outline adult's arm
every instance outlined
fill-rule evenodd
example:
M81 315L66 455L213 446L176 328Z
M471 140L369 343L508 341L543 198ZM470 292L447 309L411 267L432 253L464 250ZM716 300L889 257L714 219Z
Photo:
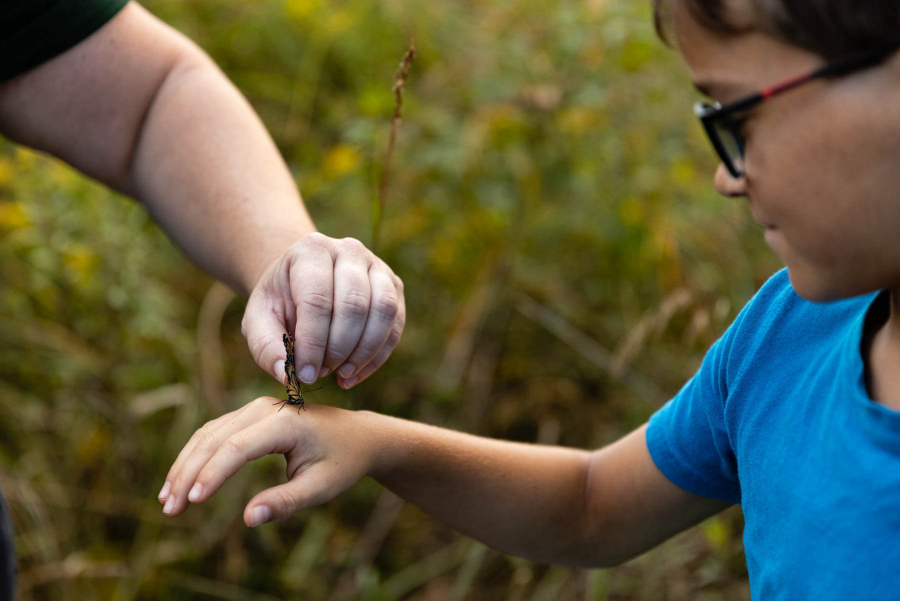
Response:
M339 367L344 386L363 380L383 363L399 340L405 315L401 282L386 265L354 239L336 240L317 234L283 159L252 108L210 59L195 44L132 2L102 28L64 53L0 86L0 131L15 141L53 154L88 175L140 201L161 226L197 265L250 299L243 329L257 363L280 380L283 376L282 332L295 332L298 373L308 382Z
M599 451L587 451L493 440L368 412L352 412L325 406L307 405L308 412L275 411L272 398L264 397L205 425L192 437L173 464L160 495L166 515L179 515L192 503L204 502L245 463L269 453L285 454L288 482L257 493L246 506L243 519L249 525L286 518L302 509L326 502L365 476L371 476L404 498L457 530L502 551L539 561L577 566L613 566L635 556L705 518L727 508L728 503L695 495L673 484L656 467L647 449L644 426Z

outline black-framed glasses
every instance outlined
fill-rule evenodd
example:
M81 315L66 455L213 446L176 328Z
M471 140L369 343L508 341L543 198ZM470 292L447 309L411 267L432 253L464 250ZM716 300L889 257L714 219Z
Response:
M694 113L700 120L715 150L732 176L739 179L744 173L744 139L741 132L742 113L776 95L818 78L838 76L878 64L892 54L899 47L894 47L866 51L836 60L809 72L785 80L724 106L717 102L713 104L699 102L694 105Z

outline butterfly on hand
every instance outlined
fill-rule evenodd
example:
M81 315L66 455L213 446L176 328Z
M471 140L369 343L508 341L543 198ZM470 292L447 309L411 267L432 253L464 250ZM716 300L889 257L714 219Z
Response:
M281 405L278 411L284 408L285 404L294 405L298 405L298 415L301 408L305 411L305 402L302 396L299 383L297 379L294 362L293 337L288 334L283 334L283 341L286 352L286 357L284 367L287 381L286 386L287 394L288 398L272 405ZM321 389L321 387L315 389L306 391L310 392Z

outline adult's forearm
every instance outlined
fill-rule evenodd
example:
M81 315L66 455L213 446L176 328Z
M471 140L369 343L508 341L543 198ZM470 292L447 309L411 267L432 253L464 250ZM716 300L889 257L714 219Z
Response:
M597 561L588 548L593 537L586 509L586 489L589 452L572 449L499 441L364 412L360 416L377 439L372 476L395 493L459 531L504 552L540 561L577 565L589 565Z
M303 205L291 175L265 128L247 102L213 63L197 49L190 48L180 56L164 79L146 113L135 149L129 184L135 197L146 205L153 217L198 266L245 295L249 294L265 267L301 236L314 231L314 226Z
M132 2L108 23L68 51L0 86L0 131L11 139L55 155L90 176L141 201L171 237L202 268L247 295L265 267L292 243L314 229L284 162L254 111L216 66L195 44Z

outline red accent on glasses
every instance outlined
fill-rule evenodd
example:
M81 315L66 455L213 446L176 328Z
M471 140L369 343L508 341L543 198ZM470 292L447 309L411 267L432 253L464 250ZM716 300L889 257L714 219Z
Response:
M801 75L779 83L769 87L762 89L760 93L765 100L772 96L786 90L802 84L814 78L817 74L814 72Z

